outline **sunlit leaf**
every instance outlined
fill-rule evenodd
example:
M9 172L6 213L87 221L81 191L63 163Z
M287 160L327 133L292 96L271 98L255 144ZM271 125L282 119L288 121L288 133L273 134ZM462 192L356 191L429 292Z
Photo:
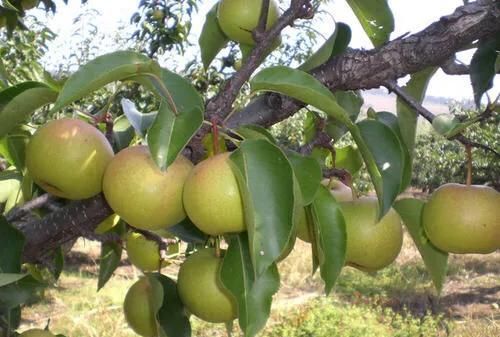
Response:
M218 3L216 3L210 10L207 14L198 42L200 47L201 53L201 57L204 66L206 70L210 64L219 52L219 51L225 47L229 40L225 34L222 31L218 23L217 15L217 11Z
M349 5L358 19L363 28L375 47L377 47L388 41L391 33L394 31L394 17L387 1L388 0L346 0Z

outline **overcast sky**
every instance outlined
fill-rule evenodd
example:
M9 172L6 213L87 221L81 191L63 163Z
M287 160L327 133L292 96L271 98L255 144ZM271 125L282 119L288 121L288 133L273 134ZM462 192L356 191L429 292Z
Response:
M417 1L397 0L388 1L395 16L395 30L392 37L397 37L408 32L413 33L421 30L444 15L450 14L458 6L463 4L463 0L421 0ZM70 36L74 32L72 28L73 21L81 11L80 0L70 0L68 5L64 5L61 0L55 0L58 4L58 13L54 16L46 16L42 10L36 10L37 16L45 20L53 31L58 34L58 38L51 46L50 57L44 60L48 63L57 62L62 56L71 54L70 47L78 38ZM133 12L137 10L139 0L88 0L87 8L96 8L102 15L94 19L92 23L98 26L100 31L112 35L121 26L129 26L129 20ZM433 78L428 89L427 95L454 98L460 100L473 98L468 76L447 76L439 70ZM328 5L328 10L337 21L342 21L349 24L353 33L351 47L370 49L372 45L345 1L341 0L335 0ZM205 0L200 6L198 11L193 20L193 27L190 41L196 41L204 20L204 15L216 0ZM326 36L330 35L333 27L332 22L325 22L316 28ZM500 91L500 81L497 76L494 88L489 92L494 98ZM459 54L459 59L465 62L469 62L472 52L465 52ZM111 47L103 43L99 54L110 52ZM87 23L79 23L84 26ZM135 27L130 27L131 31Z

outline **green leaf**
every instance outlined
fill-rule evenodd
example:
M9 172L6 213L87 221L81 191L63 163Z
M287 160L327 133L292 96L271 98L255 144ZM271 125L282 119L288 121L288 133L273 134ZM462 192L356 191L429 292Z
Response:
M417 124L418 112L409 106L402 100L398 97L397 102L397 112L399 127L401 132L402 138L410 156L410 160L413 161L413 157ZM411 78L403 88L407 94L411 95L418 103L422 103L430 80L438 68L431 67L411 75Z
M61 246L54 250L54 265L53 274L56 281L58 280L63 270L64 264L64 254L63 249Z
M183 221L173 226L168 228L167 231L179 238L181 240L188 243L194 243L203 244L209 239L208 235L202 232L186 217Z
M270 132L266 129L258 125L244 125L239 127L236 131L237 134L241 136L245 139L263 139L267 140L272 143L276 144L276 141Z
M500 36L498 35L488 39L480 39L478 47L471 60L470 67L470 74L471 82L474 94L474 99L477 107L480 108L481 99L484 93L493 87L493 80L496 74L495 64L500 51Z
M54 112L61 109L75 101L112 82L127 79L134 76L143 75L157 75L159 66L153 60L142 54L130 51L118 51L100 56L82 66L73 74L68 78L63 87L52 110Z
M264 272L257 276L254 272L248 239L246 233L230 236L229 246L224 257L220 272L221 280L224 286L235 298L238 304L238 314L239 324L244 333L244 337L253 337L264 327L269 317L273 295L279 290L279 276L276 264L272 263Z
M350 27L346 24L338 21L334 32L317 51L306 60L298 69L308 72L313 69L322 64L326 62L330 59L344 52L350 42L351 38L351 32Z
M357 123L358 128L365 143L375 160L376 168L371 167L372 163L367 167L372 177L380 175L383 184L374 186L382 191L378 191L380 211L379 212L379 220L390 208L400 191L404 170L404 157L402 147L397 137L389 127L379 121L367 119Z
M375 47L377 47L383 44L389 40L391 34L394 30L394 17L387 1L388 0L346 0L349 5L358 19L361 25L372 42Z
M178 155L201 126L203 121L203 112L197 107L187 111L178 111L176 115L166 102L162 101L156 118L148 132L147 139L149 148L153 158L160 169L164 170L176 159Z
M150 274L150 276L155 277L161 284L163 288L163 300L162 305L157 314L157 318L162 330L166 337L191 337L191 327L189 319L186 313L186 310L178 294L176 282L164 275L158 273Z
M315 254L318 258L321 276L325 283L325 294L330 293L345 263L346 249L346 242L347 238L345 222L339 205L328 189L321 185L311 207L314 224L314 231L317 253Z
M9 87L4 89L5 90L0 91L0 111L14 98L21 93L29 89L36 88L46 88L47 86L42 83L34 81L26 81L28 82L23 82Z
M273 66L265 69L261 71L250 81L252 92L263 90L279 92L292 97L321 110L345 124L350 124L351 122L347 113L337 102L333 93L314 77L303 71L283 66Z
M217 15L217 11L218 3L216 3L210 10L207 14L198 42L201 50L201 56L204 67L206 70L210 64L219 52L221 50L225 47L229 40L223 32L220 27L218 23Z
M45 105L54 102L57 96L57 92L45 86L40 85L40 86L27 89L17 93L14 97L7 101L3 100L5 99L0 97L0 101L6 102L0 110L0 138L4 136L21 123L32 113ZM5 89L1 94L10 89ZM6 95L10 95L9 91Z
M13 283L9 284L2 287L0 287L0 311L4 310L13 309L19 305L28 303L33 300L37 296L37 292L47 285L38 281L34 278L29 275Z
M109 280L120 263L122 251L122 246L115 242L103 242L101 246L101 253L99 269L98 284L97 288L98 292L107 282Z
M308 205L312 203L320 185L322 177L322 170L317 160L311 157L305 157L295 152L289 151L287 154L288 159L292 165L294 173L300 187L303 205Z
M337 102L347 113L351 121L355 122L359 115L361 110L361 108L364 103L364 99L359 91L336 91L334 95ZM329 117L327 122L326 129L327 133L336 141L340 139L348 130L348 128L337 120L335 118Z
M363 164L363 159L357 147L352 145L349 145L344 147L335 149L335 168L342 168L348 171L352 175L356 174L361 168Z
M376 114L377 120L388 126L394 133L397 137L401 146L403 157L403 173L401 185L400 192L402 192L409 186L411 182L412 172L412 164L409 152L405 145L404 141L399 125L398 117L390 112L382 111Z
M16 282L23 278L27 276L29 274L25 274L5 273L0 273L0 287Z
M9 155L15 167L20 171L24 171L25 167L25 155L26 147L29 141L31 134L27 131L18 130L6 136L5 139Z
M294 223L293 217L296 200L294 192L294 173L290 163L284 153L276 146L265 140L247 140L242 143L239 148L230 155L243 197L245 210L245 217L249 238L251 255L257 276L265 273L269 268L281 255L285 251L290 240L293 235Z
M436 248L427 238L423 227L421 223L421 217L423 208L425 204L422 200L412 199L404 199L397 201L394 205L394 207L401 217L421 255L428 271L438 292L441 293L447 271L447 267L448 253L442 251Z
M2 243L0 246L0 273L20 273L21 270L22 254L25 241L24 235L17 229L11 226L3 216L0 216L0 238L2 238Z
M151 126L157 115L157 112L146 113L142 113L137 110L135 103L126 98L122 98L121 103L122 109L126 118L135 131L140 137L144 137L147 129ZM125 122L120 122L123 124L119 127L128 134L127 128Z
M133 128L126 115L121 115L114 120L113 129L113 142L115 152L118 152L123 149L129 146L135 136L134 128Z

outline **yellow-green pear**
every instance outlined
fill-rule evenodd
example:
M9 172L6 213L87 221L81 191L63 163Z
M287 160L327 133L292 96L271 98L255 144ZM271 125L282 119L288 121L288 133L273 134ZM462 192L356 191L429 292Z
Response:
M161 171L151 157L149 150L146 146L133 146L120 151L113 159L106 170L103 181L103 191L106 199L112 209L127 223L139 229L154 230L168 227L176 224L183 220L186 216L182 202L182 194L184 183L192 168L192 163L183 156L179 156L165 171Z
M31 330L27 330L20 334L19 337L55 337L55 335L46 330L38 329L29 329Z
M180 267L178 275L178 289L179 295L186 308L192 313L203 320L214 323L228 322L234 320L237 316L237 306L232 296L223 286L220 280L219 271L221 266L222 258L215 256L215 249L207 248L198 251L188 257L184 263Z
M102 181L105 169L113 157L113 150L105 137L99 130L85 122L75 119L62 119L49 122L38 129L30 140L26 150L26 166L36 184L49 193L60 197L75 200L89 198L101 192L102 188Z
M190 220L202 231L211 235L219 235L244 231L246 227L244 219L243 205L237 180L231 168L229 157L230 153L226 152L211 157L197 164L191 172L184 186L183 199L186 212Z
M380 221L377 221L378 211L378 202L376 198L370 197L363 197L352 201L340 203L342 212L345 220L347 236L346 259L346 264L364 271L375 271L384 268L393 262L398 255L401 249L403 241L403 234L401 218L395 210L391 208Z
M142 277L128 289L124 302L124 310L125 318L130 327L138 334L145 337L158 337L158 323L156 319L156 314L161 307L163 302L163 287L159 281L152 277Z
M97 234L103 234L108 231L110 230L118 224L120 220L119 216L115 214L112 214L100 223L98 225L94 231Z
M125 241L128 258L133 265L145 272L152 272L157 271L165 264L161 257L160 250L158 243L153 240L146 238L143 234L136 232L128 232Z
M324 179L322 182L323 185L329 188L331 193L335 198L337 202L351 201L353 200L352 189L337 179Z
M490 187L474 185L469 186L460 184L450 183L441 186L433 192L430 198L424 207L422 215L422 223L428 238L436 247L444 251L457 254L474 253L486 254L491 253L500 248L500 193Z
M231 40L248 45L256 45L255 41L252 36L252 31L257 27L261 11L262 4L263 0L221 0L219 2L217 14L219 25L222 30ZM279 8L277 2L274 0L270 0L267 20L266 25L266 29L270 28L279 18Z

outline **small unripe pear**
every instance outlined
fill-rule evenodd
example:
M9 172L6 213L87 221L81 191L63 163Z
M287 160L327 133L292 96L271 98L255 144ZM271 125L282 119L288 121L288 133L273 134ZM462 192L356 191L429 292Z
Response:
M444 251L457 254L474 253L489 254L500 248L500 193L490 187L484 186L454 184L450 183L443 185L434 191L424 207L422 215L422 223L428 238L436 247Z
M138 334L145 337L158 337L158 323L156 319L156 315L159 309L161 308L163 300L163 289L161 283L153 277L142 277L128 289L124 302L124 312L126 320L130 327Z
M243 204L237 180L231 168L230 164L229 153L225 152L211 157L197 164L188 177L184 186L183 199L186 212L190 220L202 231L211 235L219 235L244 231L246 227L244 219Z
M150 239L146 238L143 234L135 232L129 232L126 237L126 246L128 258L133 265L145 272L151 272L158 271L164 264L161 258L160 251L158 243Z
M215 255L215 249L207 249L200 250L189 256L181 266L178 275L178 289L181 300L189 311L198 317L206 321L214 323L228 322L234 320L237 316L237 306L232 296L223 286L220 280L219 271L221 265L222 259Z

